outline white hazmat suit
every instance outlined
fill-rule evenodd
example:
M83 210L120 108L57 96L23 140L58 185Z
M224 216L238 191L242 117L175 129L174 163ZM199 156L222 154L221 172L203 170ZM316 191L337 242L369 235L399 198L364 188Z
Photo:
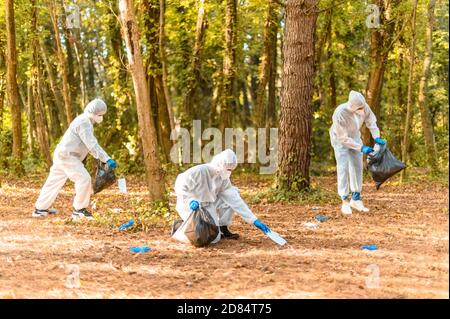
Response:
M75 190L76 194L73 203L73 207L77 211L88 207L92 192L91 177L82 162L89 152L95 158L103 162L107 162L110 158L106 152L100 147L94 134L93 123L100 123L107 110L106 104L100 99L95 99L86 106L84 113L76 117L72 122L54 151L53 162L49 175L45 183L35 204L35 208L40 211L48 210L56 198L60 190L64 185L68 177L75 185Z
M177 198L176 209L183 221L187 219L191 212L189 204L192 200L198 201L203 208L208 211L215 221L217 226L227 226L231 224L234 212L241 216L247 223L252 224L257 220L257 218L242 199L237 188L233 186L229 178L232 170L236 168L237 164L237 160L236 156L232 150L228 149L213 157L210 163L195 166L178 175L175 184L175 191ZM214 242L220 240L220 236Z
M376 123L376 117L365 100L364 96L360 93L355 91L350 91L348 102L339 105L334 112L332 119L333 123L330 129L330 139L334 150L337 166L337 177L338 193L343 200L347 198L350 192L355 193L360 193L362 189L363 175L363 166L361 149L363 145L360 130L364 122L374 139L380 137L380 132Z

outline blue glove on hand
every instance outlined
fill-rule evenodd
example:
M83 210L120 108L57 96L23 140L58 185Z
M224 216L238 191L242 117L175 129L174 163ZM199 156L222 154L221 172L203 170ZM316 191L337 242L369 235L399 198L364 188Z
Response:
M369 154L374 152L374 149L368 146L364 146L364 144L361 148L361 152L365 154Z
M108 165L113 169L115 169L117 166L116 160L115 162L113 159L109 159L107 162Z
M199 202L195 200L191 200L189 204L189 206L192 211L196 211L199 207Z
M376 143L380 145L385 145L386 143L387 142L379 137L377 137L376 139L375 137L375 141L374 139L375 143Z
M255 221L254 224L256 227L266 234L267 233L270 231L270 228L266 225L263 223L259 220L259 219Z

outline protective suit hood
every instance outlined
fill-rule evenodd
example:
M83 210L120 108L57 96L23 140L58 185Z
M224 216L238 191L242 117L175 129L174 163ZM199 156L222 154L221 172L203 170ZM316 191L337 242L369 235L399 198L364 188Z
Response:
M356 111L362 107L365 108L366 102L365 98L364 97L361 93L352 90L349 94L349 97L347 105L348 110L352 112L357 113L361 115L364 115L364 110L360 111Z
M218 175L220 175L223 180L229 179L231 175L232 170L234 170L237 166L237 158L234 152L230 149L227 149L222 152L214 156L210 163L211 166L217 171Z
M97 123L101 123L103 119L103 115L107 113L107 108L106 103L101 99L97 98L89 102L85 108L84 113L88 115L88 116L93 122Z

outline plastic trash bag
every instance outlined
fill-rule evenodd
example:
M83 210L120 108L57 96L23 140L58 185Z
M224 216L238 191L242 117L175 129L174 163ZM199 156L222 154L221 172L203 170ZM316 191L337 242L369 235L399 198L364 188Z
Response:
M368 169L372 177L376 184L377 191L383 183L388 179L397 173L406 168L406 165L395 157L387 147L387 143L384 145L380 145L379 150L372 155L367 156Z
M110 186L115 183L116 179L116 177L113 169L106 163L104 163L98 162L98 164L94 180L93 190L95 194Z
M183 242L189 243L196 247L203 247L209 244L214 243L219 236L220 231L213 218L204 208L200 207L196 211L192 212L189 216L177 230L172 237Z

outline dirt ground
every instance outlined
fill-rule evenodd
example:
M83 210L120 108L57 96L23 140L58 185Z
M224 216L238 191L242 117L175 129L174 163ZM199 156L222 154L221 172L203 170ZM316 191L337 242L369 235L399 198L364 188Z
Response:
M448 187L435 183L418 183L401 186L390 184L384 185L378 192L368 179L364 185L364 201L371 211L367 213L355 213L349 217L342 216L336 205L251 204L255 214L288 241L288 245L280 248L254 227L244 223L239 217L235 217L231 230L239 233L242 237L238 241L224 240L213 246L199 249L175 241L169 237L170 227L155 227L146 232L125 232L84 223L72 224L64 222L70 217L73 187L67 184L54 205L59 211L59 215L37 220L30 216L44 176L28 176L24 180L4 181L0 193L0 298L449 298L449 254ZM136 181L128 181L129 197L145 197L145 188ZM303 223L318 215L330 217L316 229L306 228ZM100 214L108 208L125 206L127 202L116 196L117 200L97 207L95 213ZM129 251L131 245L147 245L153 249L149 253L136 254ZM316 179L318 185L334 189L334 177ZM268 186L263 183L248 184L238 179L237 184L245 190ZM362 250L360 245L376 244L379 249L374 251ZM70 284L79 268L79 288ZM117 191L110 189L97 195L106 198ZM313 206L320 206L320 210L313 210Z

